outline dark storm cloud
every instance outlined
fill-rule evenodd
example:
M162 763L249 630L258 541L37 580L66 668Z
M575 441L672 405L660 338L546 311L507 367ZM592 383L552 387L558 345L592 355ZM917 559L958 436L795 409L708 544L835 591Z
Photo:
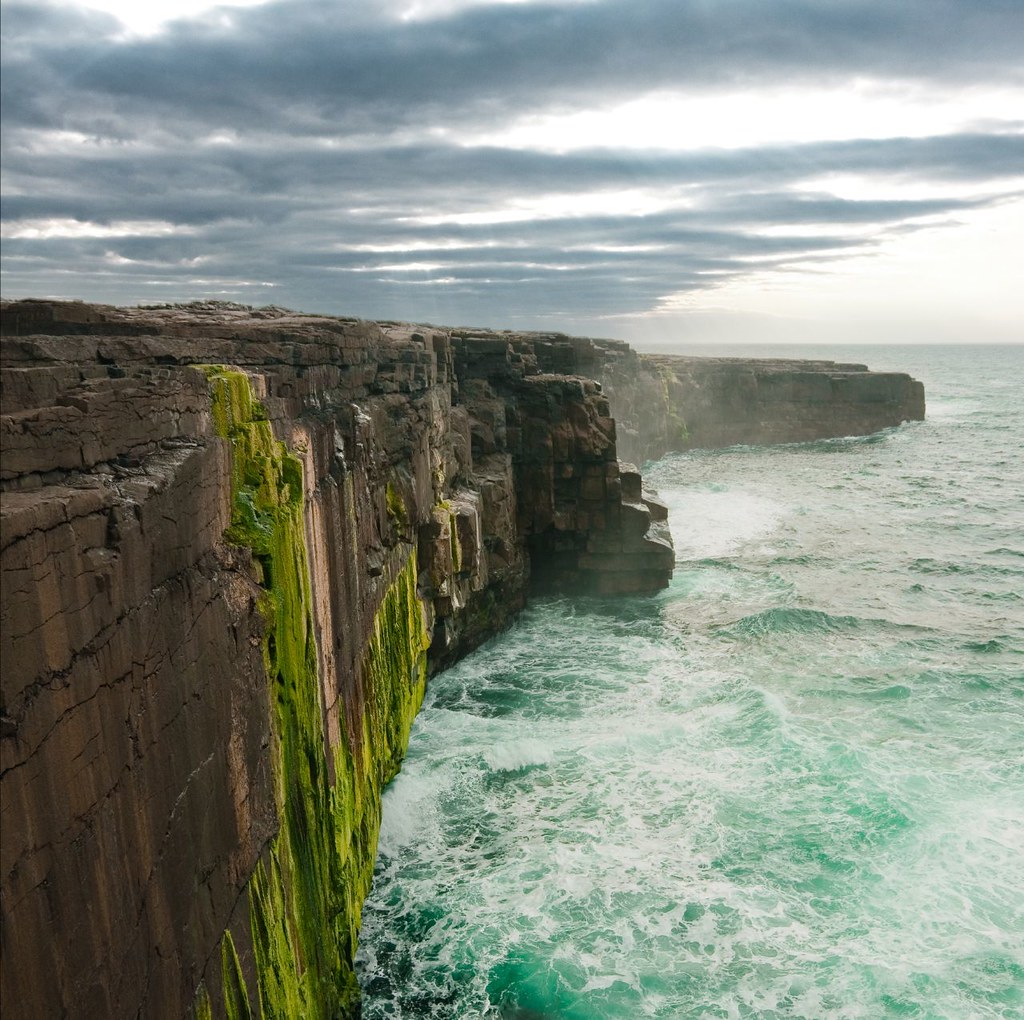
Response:
M921 139L864 140L683 154L588 151L564 155L494 148L404 146L340 152L304 147L278 149L245 144L184 149L134 149L111 146L84 156L50 153L42 161L34 151L9 151L6 163L7 178L15 187L4 199L4 218L61 216L104 221L124 217L127 200L134 218L168 218L178 223L201 224L228 219L274 224L303 211L338 214L371 202L375 229L394 232L399 217L484 208L536 194L639 187L685 187L715 193L714 205L734 219L744 215L759 221L794 217L803 222L830 218L885 221L957 208L957 201L865 203L781 194L782 190L816 176L837 171L959 183L993 181L1018 177L1024 164L1024 135L963 134Z
M340 130L380 131L394 126L504 119L509 112L561 106L569 109L598 98L660 88L701 88L769 82L840 81L850 75L935 81L1021 81L1024 24L1018 0L864 0L842 3L748 0L647 0L643 2L479 7L433 21L365 21L334 0L290 0L232 13L230 29L203 22L180 22L156 38L121 43L82 28L89 23L79 18L68 32L62 9L10 4L11 34L28 25L29 37L10 49L6 74L12 122L66 126L134 137L158 116L165 130L190 133L223 125L292 135L333 134Z
M138 301L214 294L368 315L499 322L520 315L643 312L665 296L761 269L812 265L875 246L879 238L995 201L1024 167L1024 137L1010 126L938 137L816 142L722 151L642 152L607 149L561 154L457 144L461 130L502 127L524 112L565 111L663 88L702 94L724 86L833 85L856 76L944 85L1021 83L1024 27L1018 0L860 0L826 3L815 0L692 0L484 6L428 21L395 21L379 4L294 0L230 12L227 26L215 19L178 22L152 39L116 40L111 18L38 4L8 4L4 16L4 290ZM550 215L537 211L509 223L465 218L542 197L635 188L687 198L649 215ZM794 188L836 172L946 184L988 185L986 197L859 202ZM90 229L53 230L53 219L106 227L108 236L76 236ZM666 141L687 137L691 124L665 124ZM411 141L445 130L445 145ZM786 236L766 236L764 227L786 225Z

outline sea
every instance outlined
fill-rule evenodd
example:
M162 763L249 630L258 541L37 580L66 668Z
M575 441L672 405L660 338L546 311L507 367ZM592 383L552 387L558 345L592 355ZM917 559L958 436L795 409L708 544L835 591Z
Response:
M366 1020L638 1020L642 1018L1023 1018L1024 1007L1024 346L801 347L720 348L698 353L829 358L911 373L926 386L927 419L866 437L683 453L646 465L645 479L669 506L678 564L670 587L654 597L537 599L511 629L432 681L401 772L387 791L373 891L365 906L358 963Z

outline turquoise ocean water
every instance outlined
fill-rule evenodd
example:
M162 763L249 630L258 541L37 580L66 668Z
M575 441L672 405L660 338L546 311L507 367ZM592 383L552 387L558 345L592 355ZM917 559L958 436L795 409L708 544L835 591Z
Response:
M432 682L402 772L387 792L374 890L365 908L359 964L367 1019L456 1018L954 1018L1024 1018L1024 347L807 348L734 351L839 358L910 372L926 383L929 419L872 437L684 454L647 466L646 477L669 505L678 561L671 588L652 598L537 601L511 630Z

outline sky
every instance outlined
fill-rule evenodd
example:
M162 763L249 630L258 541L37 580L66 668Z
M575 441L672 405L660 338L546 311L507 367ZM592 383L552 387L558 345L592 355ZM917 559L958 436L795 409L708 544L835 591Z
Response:
M150 304L208 298L378 319L560 331L625 338L644 348L670 343L767 342L1023 342L1024 331L1024 0L240 0L217 7L203 0L3 1L2 295L60 297L120 304Z

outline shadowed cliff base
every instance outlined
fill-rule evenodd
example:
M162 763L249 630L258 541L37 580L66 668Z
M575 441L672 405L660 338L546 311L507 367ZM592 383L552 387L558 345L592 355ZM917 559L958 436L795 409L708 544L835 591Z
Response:
M282 1015L338 1016L357 1008L350 963L375 851L381 789L398 768L425 678L507 625L532 590L614 593L656 591L667 583L674 561L663 508L622 455L638 461L698 442L780 441L870 431L923 415L920 383L851 366L652 359L613 341L367 322L213 303L149 310L27 300L2 305L2 525L2 986L5 1016Z

